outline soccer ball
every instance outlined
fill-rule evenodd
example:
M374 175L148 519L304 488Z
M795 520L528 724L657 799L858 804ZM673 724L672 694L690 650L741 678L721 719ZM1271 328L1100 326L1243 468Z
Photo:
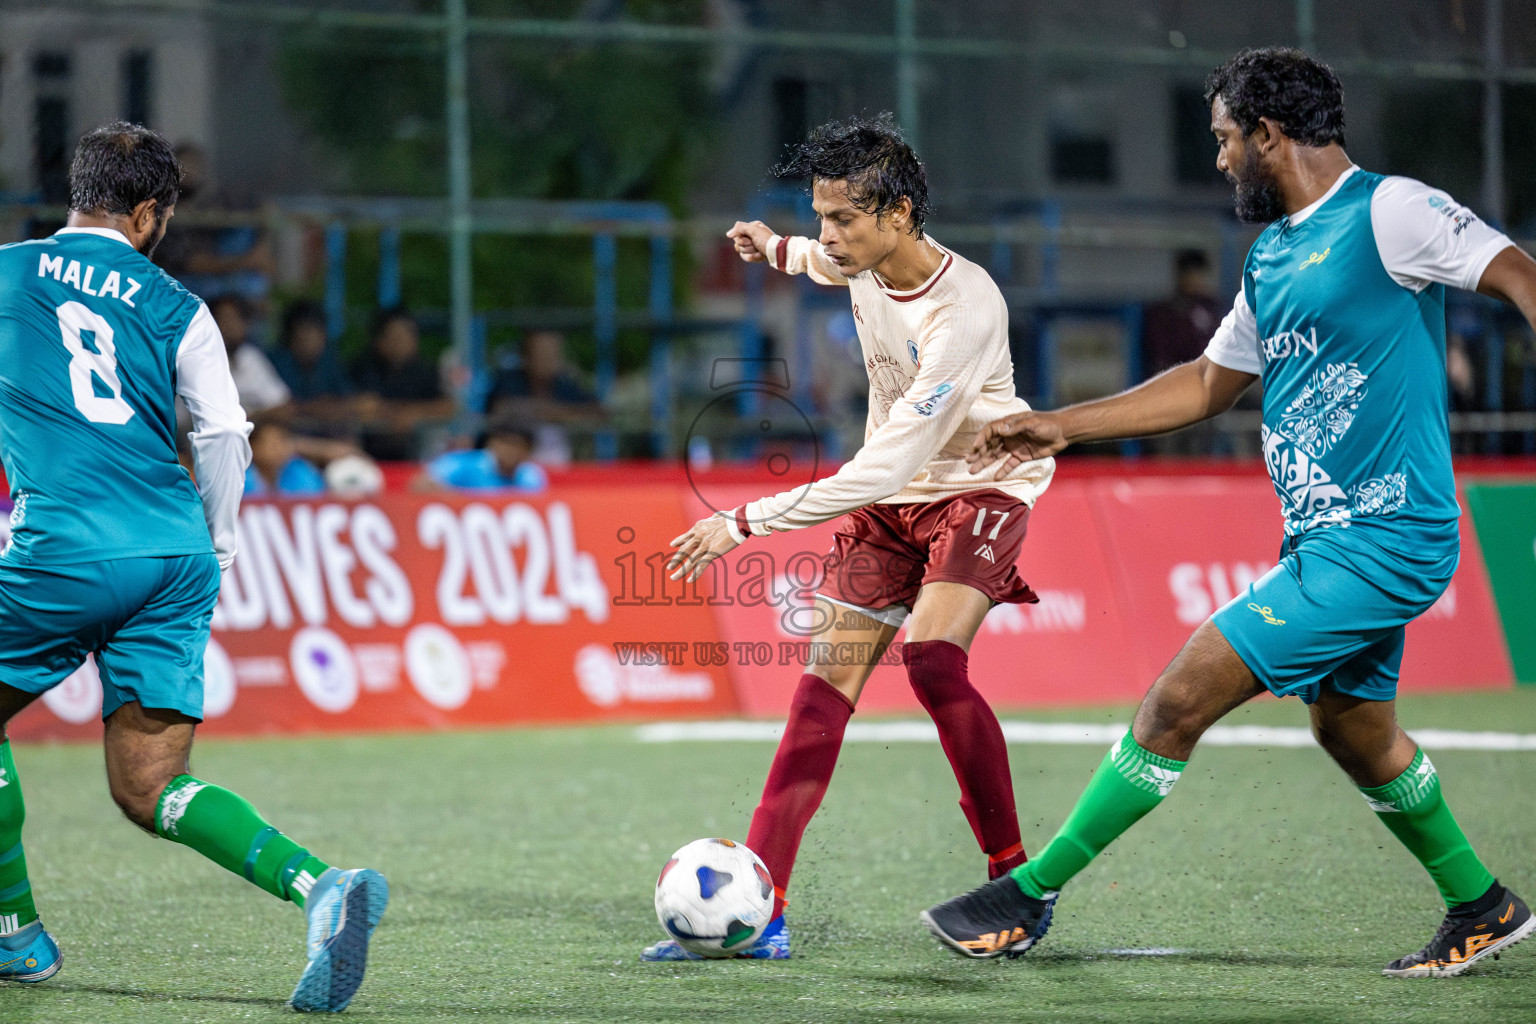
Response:
M655 889L655 908L661 925L684 949L707 958L729 957L750 947L768 925L773 907L773 882L763 862L745 846L727 839L705 838L689 843L677 851L663 866Z

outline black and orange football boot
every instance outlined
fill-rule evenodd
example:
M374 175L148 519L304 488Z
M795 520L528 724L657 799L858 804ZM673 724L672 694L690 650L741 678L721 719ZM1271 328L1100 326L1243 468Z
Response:
M1423 950L1391 962L1383 971L1385 976L1403 978L1445 978L1460 975L1478 961L1490 956L1496 959L1500 951L1528 937L1536 928L1536 917L1521 899L1496 882L1485 896L1472 904L1448 913L1432 940Z
M1010 875L1004 875L987 884L923 911L919 917L940 942L962 955L973 958L1019 957L1045 936L1050 925L1057 893L1050 893L1042 900L1026 895Z

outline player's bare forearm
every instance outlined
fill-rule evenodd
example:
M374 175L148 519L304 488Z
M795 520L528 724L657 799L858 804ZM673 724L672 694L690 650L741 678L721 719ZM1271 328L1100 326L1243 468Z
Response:
M1491 261L1480 279L1477 289L1479 293L1503 300L1516 306L1536 331L1536 260L1516 246L1507 246Z
M1001 461L995 475L1001 478L1022 462L1056 454L1071 444L1155 435L1179 429L1229 410L1256 376L1222 367L1203 356L1191 362L1177 366L1131 389L1111 397L1081 403L1052 412L1024 412L990 423L977 437L968 459L972 473Z
M1194 361L1177 366L1131 389L1111 397L1077 404L1059 411L1065 440L1068 444L1155 435L1180 429L1229 410L1255 377L1223 367L1202 356Z

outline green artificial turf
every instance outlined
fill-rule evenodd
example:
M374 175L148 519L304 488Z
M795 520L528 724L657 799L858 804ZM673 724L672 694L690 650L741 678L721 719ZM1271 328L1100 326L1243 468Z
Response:
M1443 913L1430 882L1317 749L1201 749L1171 798L1065 890L1046 943L1018 962L964 962L940 950L916 922L920 908L979 883L984 866L956 803L957 789L937 744L848 744L823 811L810 826L791 890L792 962L640 965L636 951L659 936L650 891L664 857L688 840L712 833L742 838L773 748L767 743L639 744L631 727L200 743L194 770L248 796L278 826L338 865L373 865L390 877L395 898L374 943L367 980L348 1014L355 1021L938 1021L1257 1021L1340 1022L1536 1018L1536 941L1453 981L1383 979L1380 966L1428 940ZM17 746L29 811L26 839L39 908L67 954L63 972L40 987L0 986L0 1021L124 1023L280 1020L302 962L302 915L183 849L139 834L109 804L95 746ZM1536 753L1444 752L1434 754L1449 801L1492 870L1530 898L1536 891ZM1104 752L1096 746L1011 747L1026 845L1038 849L1064 815ZM1536 689L1523 692L1404 700L1405 726L1536 732ZM1267 700L1233 715L1233 724L1304 724L1300 706ZM1127 720L1125 708L1007 716L1095 721Z

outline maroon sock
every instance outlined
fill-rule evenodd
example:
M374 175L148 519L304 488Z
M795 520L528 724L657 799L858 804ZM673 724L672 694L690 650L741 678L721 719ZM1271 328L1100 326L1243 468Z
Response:
M1006 746L998 720L988 704L968 680L968 654L956 644L938 640L905 643L901 651L911 685L937 727L942 745L961 788L961 807L982 849L989 856L989 876L995 878L1025 861L1016 811Z
M762 858L775 885L774 917L782 913L785 892L803 833L821 803L833 773L853 704L839 691L817 675L804 674L793 696L786 728L774 758L760 802L753 815L746 845Z

